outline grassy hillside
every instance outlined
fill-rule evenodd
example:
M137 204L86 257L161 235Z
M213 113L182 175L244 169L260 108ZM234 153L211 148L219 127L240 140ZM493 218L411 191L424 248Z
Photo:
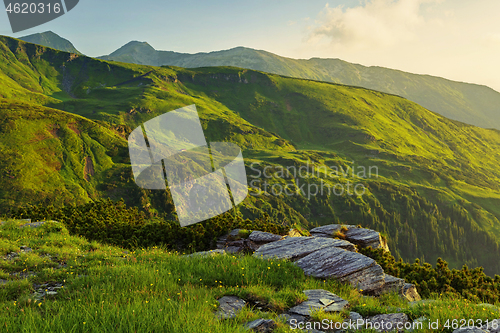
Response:
M427 75L418 75L381 67L367 67L336 59L324 59L314 58L307 60L286 58L264 51L241 47L228 50L207 53L187 54L168 51L156 51L148 43L132 42L107 56L100 57L101 59L155 66L167 65L189 68L213 66L232 66L250 69L299 78L303 78L363 87L402 96L446 117L485 128L495 128L500 129L500 93L486 86L457 82Z
M72 174L59 176L62 183L79 183L81 201L93 199L91 193L98 197L123 198L128 202L158 217L171 217L173 207L168 193L139 190L133 183L126 150L124 138L139 124L165 112L196 103L208 142L231 141L243 148L251 194L236 210L244 217L255 218L267 213L272 221L288 224L335 223L361 224L384 233L395 256L413 260L416 256L432 262L441 256L454 267L460 267L465 263L471 267L482 265L488 274L499 273L500 196L498 163L500 156L500 133L495 130L486 130L447 119L401 97L360 88L286 77L230 67L190 69L170 67L155 67L102 61L61 52L3 37L0 41L1 75L8 84L0 92L3 96L31 105L43 111L59 109L63 119L61 128L72 137L70 123L99 124L103 137L82 134L73 140L79 163L69 164ZM89 190L81 168L88 155L96 163L95 192ZM46 134L48 123L29 116L18 121L27 129L31 126ZM1 209L6 210L8 206L39 202L35 196L12 198ZM5 135L5 141L27 145L28 130L19 138L12 130ZM22 178L9 178L4 181L19 189L31 186ZM349 193L349 184L358 184L366 190L362 196ZM322 186L348 189L342 192L312 193ZM103 148L93 155L86 152L98 142ZM282 169L303 169L304 173L297 175ZM289 189L291 194L272 192L279 187ZM33 193L44 192L41 182ZM6 115L15 110L15 106L7 106ZM113 136L117 141L111 145L107 143ZM44 141L57 143L65 138ZM26 148L26 157L35 153ZM37 157L41 164L47 158ZM90 131L83 126L80 133Z
M312 319L319 322L324 319L340 322L349 317L349 311L355 311L365 316L383 313L405 312L411 321L424 316L434 323L437 319L442 323L438 330L423 329L418 332L452 332L452 328L445 328L443 323L452 318L480 319L484 321L498 319L499 313L498 306L485 306L444 294L431 294L436 301L411 304L393 293L376 298L363 296L359 290L332 280L324 281L308 277L292 263L280 260L265 260L246 255L228 255L188 256L156 247L131 251L70 235L65 227L59 223L49 222L38 228L18 228L24 223L20 221L8 221L0 226L0 255L4 256L18 250L18 257L0 261L0 319L5 332L68 332L73 331L108 332L152 332L248 332L244 324L255 319L268 318L277 321L276 333L295 332L278 315L306 299L303 289L325 289L349 301L351 308L338 313L317 312ZM248 301L247 306L232 320L217 320L215 315L218 305L217 299L225 295L236 295ZM29 251L19 251L20 246L29 247Z

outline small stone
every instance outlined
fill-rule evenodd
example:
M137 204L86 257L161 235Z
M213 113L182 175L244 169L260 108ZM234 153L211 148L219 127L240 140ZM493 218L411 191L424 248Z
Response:
M220 305L215 316L220 319L227 319L236 317L238 312L245 306L246 302L243 300L235 296L224 296L218 300Z
M315 311L322 310L326 312L339 312L348 306L348 302L334 294L326 290L320 289L313 290L305 290L304 292L308 298L307 301L303 302L296 306L292 308L287 312L304 316L309 316Z
M265 320L267 319L258 319L253 321L246 324L245 325L246 328L253 330L256 332L263 333L267 333L272 332L275 327L276 327L276 323L271 319Z

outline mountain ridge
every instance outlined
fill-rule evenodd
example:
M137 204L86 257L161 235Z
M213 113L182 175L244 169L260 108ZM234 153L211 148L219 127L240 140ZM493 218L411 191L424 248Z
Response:
M30 35L25 36L18 38L27 42L44 46L63 51L78 54L83 54L76 49L72 43L68 40L51 31L47 31L42 33L37 33Z
M100 59L134 63L157 66L174 66L188 68L194 68L212 66L231 66L262 71L275 74L362 87L388 93L399 95L441 114L448 118L457 120L485 128L495 128L500 129L500 93L485 85L456 81L427 74L415 74L395 69L390 69L379 66L366 66L359 64L355 64L336 58L324 58L296 59L279 56L267 51L253 49L241 46L221 51L203 52L191 54L168 51L157 51L153 54L152 45L146 57L142 56L136 49L133 58L121 48L122 53L98 57Z

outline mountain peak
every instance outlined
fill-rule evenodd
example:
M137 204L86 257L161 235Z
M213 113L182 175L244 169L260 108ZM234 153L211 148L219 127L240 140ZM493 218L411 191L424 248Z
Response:
M26 42L32 43L48 47L62 51L72 53L81 54L73 45L70 41L66 39L61 37L55 33L51 31L46 31L42 33L38 33L21 37L20 39Z

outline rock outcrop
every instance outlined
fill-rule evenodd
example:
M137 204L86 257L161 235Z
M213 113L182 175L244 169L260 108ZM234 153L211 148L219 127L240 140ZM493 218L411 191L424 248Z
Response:
M421 299L414 285L407 283L402 279L385 274L382 268L372 259L357 252L356 246L388 249L386 241L378 232L350 225L333 224L315 228L310 231L312 236L306 237L301 236L293 237L288 235L284 237L265 232L236 229L218 239L218 248L230 253L253 253L254 257L284 259L292 261L308 275L322 279L334 278L344 282L348 282L359 289L365 294L376 296L393 291L410 301L417 301ZM333 238L335 235L340 236L346 239Z
M332 225L328 225L315 228L310 231L311 235L317 237L334 237L337 232L343 235L346 240L363 248L366 247L378 248L382 248L387 251L389 250L386 240L380 235L380 233L369 229L361 228L351 225L330 224Z

